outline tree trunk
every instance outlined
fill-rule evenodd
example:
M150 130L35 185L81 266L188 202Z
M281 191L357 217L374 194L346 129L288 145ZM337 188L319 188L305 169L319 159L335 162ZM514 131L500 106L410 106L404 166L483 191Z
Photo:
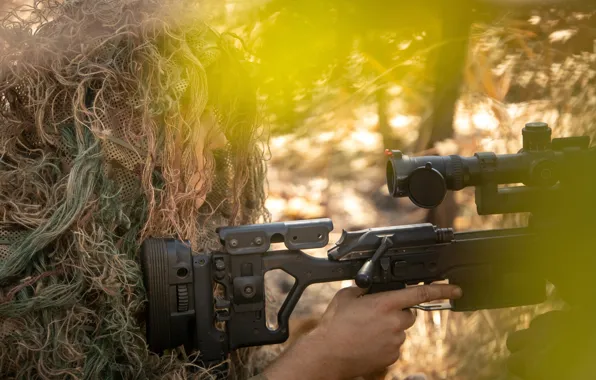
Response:
M443 44L436 53L434 63L429 65L429 69L434 80L434 91L432 103L432 114L421 128L421 148L425 150L432 149L437 142L453 137L454 133L453 125L456 103L460 94L460 90L463 80L463 71L467 53L470 28L473 20L473 10L471 2L466 1L463 5L455 7L449 2L445 2L442 9L443 19L442 34L441 39ZM441 205L429 211L427 222L444 227L452 227L457 213L457 205L455 201L453 192L449 192Z
M400 142L394 135L392 131L389 123L388 110L388 99L386 90L385 86L381 86L375 91L376 98L378 119L379 131L382 137L384 149L399 149Z

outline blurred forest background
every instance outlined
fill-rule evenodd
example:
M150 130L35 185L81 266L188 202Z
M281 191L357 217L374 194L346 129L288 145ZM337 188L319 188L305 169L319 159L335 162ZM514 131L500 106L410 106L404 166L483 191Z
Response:
M269 132L268 196L267 205L274 221L330 217L335 226L330 243L337 241L341 231L427 221L457 230L480 229L515 224L518 219L476 215L473 188L450 194L441 207L431 212L417 208L407 199L394 199L388 195L385 180L385 148L401 150L410 155L449 154L471 155L482 150L513 154L521 148L521 130L526 122L545 121L552 127L554 137L596 133L596 11L582 2L471 0L386 1L376 0L202 0L209 23L223 33L234 35L259 88L263 121ZM409 374L423 373L430 379L493 379L501 377L499 362L506 356L505 339L509 331L527 326L532 316L554 306L550 304L533 307L465 313L437 312L420 313L415 326L411 328L400 361L393 366L387 379L402 379ZM319 317L336 290L350 283L335 283L310 286L294 313L294 319ZM289 280L278 272L267 277L273 307L280 305ZM247 365L263 367L283 349L284 345L260 348ZM0 7L7 7L19 0L2 0ZM327 250L317 250L311 254L325 256Z
M238 37L238 45L245 49L259 87L265 121L270 131L267 205L274 221L331 217L335 228L330 243L337 241L341 231L427 221L458 230L489 228L515 224L522 216L477 216L472 188L449 195L441 207L431 212L417 208L407 199L391 199L386 189L384 148L399 149L410 155L449 154L471 155L482 150L513 154L521 148L521 130L528 121L547 121L555 137L582 134L595 135L596 8L573 2L449 1L434 0L421 2L320 0L246 0L206 2L213 25ZM467 313L435 312L421 313L409 334L400 360L392 367L387 379L402 379L410 374L423 373L429 379L504 379L502 360L507 355L505 340L508 332L527 326L532 316L556 305L554 301L541 306ZM351 283L311 285L294 313L295 320L320 316L336 290ZM279 307L291 280L279 272L267 277L271 297ZM251 364L261 367L274 358L285 346L261 348ZM325 257L326 249L310 253Z

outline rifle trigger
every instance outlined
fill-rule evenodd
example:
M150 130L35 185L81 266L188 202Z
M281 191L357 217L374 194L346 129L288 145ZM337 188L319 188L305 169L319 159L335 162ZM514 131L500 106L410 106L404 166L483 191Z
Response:
M448 310L452 310L452 306L449 302L445 302L443 303L436 303L432 304L430 303L417 305L412 307L412 308L421 310L426 311Z
M222 298L216 298L216 302L215 307L217 309L226 309L230 307L231 303L230 301Z
M219 322L229 321L230 319L230 312L227 310L216 310L216 320Z

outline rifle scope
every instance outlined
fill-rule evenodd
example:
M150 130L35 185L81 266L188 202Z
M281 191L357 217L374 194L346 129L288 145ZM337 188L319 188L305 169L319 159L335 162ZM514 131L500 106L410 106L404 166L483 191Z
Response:
M497 155L491 152L476 153L471 157L464 157L460 155L408 157L398 150L387 151L389 158L386 168L386 176L389 193L394 197L409 197L411 201L419 207L431 209L439 205L443 200L448 190L459 190L472 186L490 188L496 193L508 196L500 198L501 208L489 206L484 208L480 206L477 191L477 205L481 214L528 211L520 205L526 201L520 200L519 204L509 207L503 202L513 198L510 194L520 194L528 189L521 188L497 189L497 185L522 183L529 188L542 190L555 188L564 174L567 163L566 158L569 152L587 150L591 139L587 136L551 139L551 129L546 123L535 122L526 124L522 131L523 147L518 153ZM490 197L484 196L486 205ZM529 192L525 200L531 199Z

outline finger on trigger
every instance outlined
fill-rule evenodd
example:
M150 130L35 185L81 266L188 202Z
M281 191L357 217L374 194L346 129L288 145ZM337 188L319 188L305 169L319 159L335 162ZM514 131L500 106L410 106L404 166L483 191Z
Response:
M429 285L425 285L415 286L391 292L390 296L394 305L402 309L412 307L424 303L446 299L456 299L461 297L462 293L461 288L455 285L441 284L433 284Z

